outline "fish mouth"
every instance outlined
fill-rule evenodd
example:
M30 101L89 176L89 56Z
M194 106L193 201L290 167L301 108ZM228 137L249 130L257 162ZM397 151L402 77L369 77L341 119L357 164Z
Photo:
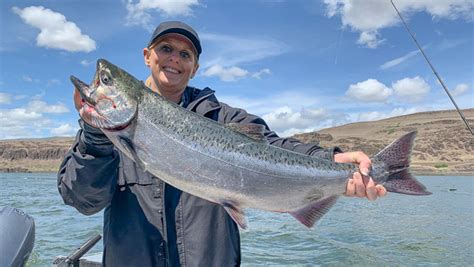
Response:
M93 124L97 128L110 129L114 128L113 124L103 115L96 109L97 101L90 97L91 93L91 87L79 79L73 76L70 77L70 78L76 89L79 93L81 97L82 101L81 102L81 106L79 112L80 116L84 119L89 123ZM113 102L112 100L108 99L109 100Z
M71 75L70 78L75 87L76 91L77 89L82 99L86 102L93 106L97 105L96 104L96 101L92 99L89 95L90 95L90 89L89 85L88 85L77 78Z

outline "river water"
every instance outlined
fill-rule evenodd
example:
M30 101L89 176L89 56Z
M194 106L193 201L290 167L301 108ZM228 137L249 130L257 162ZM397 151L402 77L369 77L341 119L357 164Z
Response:
M329 213L325 215L313 229L307 229L289 215L251 210L247 210L249 229L241 232L242 242L242 266L268 265L287 266L403 266L422 265L461 266L474 265L474 177L422 176L417 178L434 194L421 197L393 194L373 202L358 199L342 197ZM27 266L50 266L57 255L68 255L75 249L92 236L102 232L102 213L87 217L82 215L73 208L63 204L56 187L56 177L54 173L0 173L0 206L12 206L22 210L34 218L36 226L35 246ZM90 252L99 252L103 249L100 241Z

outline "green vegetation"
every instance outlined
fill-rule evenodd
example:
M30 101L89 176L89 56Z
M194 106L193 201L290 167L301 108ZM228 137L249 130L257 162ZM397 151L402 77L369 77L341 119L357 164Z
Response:
M394 126L389 126L388 130L387 131L388 134L392 134L393 133L400 127L400 123L396 123L398 124Z
M438 169L443 168L447 168L448 166L448 164L446 163L438 163L433 166Z

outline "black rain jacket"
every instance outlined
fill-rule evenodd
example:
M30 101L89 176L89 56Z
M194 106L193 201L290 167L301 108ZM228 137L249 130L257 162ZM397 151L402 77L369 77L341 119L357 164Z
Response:
M79 120L81 128L77 134L75 142L65 156L58 173L58 189L65 203L74 207L80 212L86 215L94 214L105 208L103 231L103 266L239 266L241 259L240 239L238 227L233 221L222 206L183 192L165 183L151 174L142 170L129 158L116 149L107 137L99 130ZM339 148L323 149L315 144L304 144L292 138L279 138L275 132L270 131L264 120L241 109L233 108L217 100L212 89L206 88L202 90L188 86L183 95L181 106L221 123L257 123L265 126L265 135L270 144L301 153L332 159L335 152L339 152Z

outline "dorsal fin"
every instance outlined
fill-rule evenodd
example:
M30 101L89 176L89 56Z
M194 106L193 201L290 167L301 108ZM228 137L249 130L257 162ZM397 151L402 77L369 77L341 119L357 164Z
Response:
M228 123L230 124L226 124L226 126L235 131L243 134L257 141L262 142L266 142L266 139L264 135L265 126L260 124L250 123Z

